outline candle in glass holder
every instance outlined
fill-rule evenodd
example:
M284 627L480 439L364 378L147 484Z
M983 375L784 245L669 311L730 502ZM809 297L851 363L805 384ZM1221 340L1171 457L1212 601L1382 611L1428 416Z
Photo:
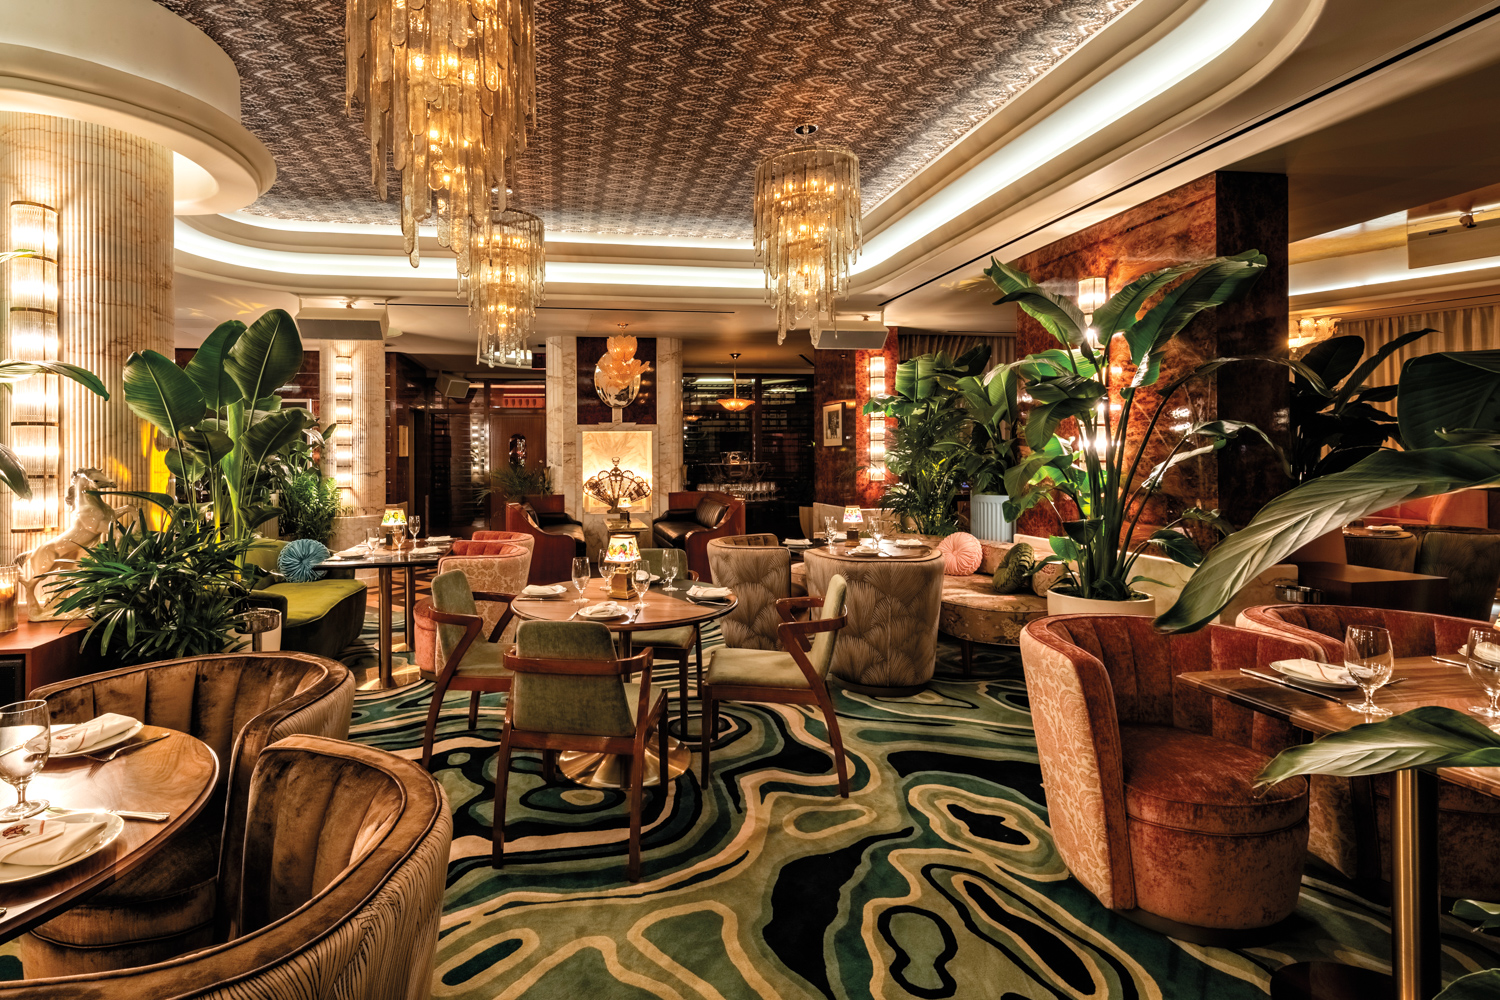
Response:
M18 626L17 610L18 598L19 576L18 568L13 565L2 565L0 569L0 633L15 630Z

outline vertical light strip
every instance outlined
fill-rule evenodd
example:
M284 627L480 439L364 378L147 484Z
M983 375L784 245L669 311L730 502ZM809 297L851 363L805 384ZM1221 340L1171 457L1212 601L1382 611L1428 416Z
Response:
M334 369L334 415L336 424L333 443L335 480L341 489L353 489L354 449L353 424L354 365L352 356L335 356Z
M869 471L868 476L871 481L883 481L886 477L885 454L885 442L886 420L883 410L869 414L869 453L868 457ZM869 397L873 399L886 395L886 360L883 353L873 353L868 361Z
M17 201L8 205L7 250L33 250L34 256L13 258L7 265L9 356L20 361L54 361L58 359L59 240L58 213L47 205ZM12 447L27 470L32 492L30 500L13 499L12 533L55 529L61 524L58 491L60 458L58 404L58 377L37 375L15 384L12 395L10 425Z

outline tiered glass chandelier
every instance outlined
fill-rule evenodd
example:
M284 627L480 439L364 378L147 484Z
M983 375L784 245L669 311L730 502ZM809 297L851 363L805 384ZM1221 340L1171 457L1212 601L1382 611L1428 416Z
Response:
M507 162L525 148L526 121L536 111L533 0L346 0L347 104L362 103L371 152L372 182L383 199L387 192L386 155L401 174L401 221L406 251L414 267L419 263L418 226L435 214L439 243L455 251L460 276L469 276L480 248L491 243L493 221L505 206Z
M512 208L493 214L488 231L488 242L477 245L473 270L467 279L470 327L478 342L477 360L490 366L531 367L531 355L525 344L534 329L536 307L542 296L545 277L544 229L541 218Z
M845 147L808 143L765 158L757 168L754 237L758 263L764 267L768 298L777 311L778 343L783 343L789 329L806 321L813 346L818 346L824 314L832 318L835 298L846 291L849 272L861 249L861 231L858 157ZM818 128L807 124L796 129L798 135L809 136Z

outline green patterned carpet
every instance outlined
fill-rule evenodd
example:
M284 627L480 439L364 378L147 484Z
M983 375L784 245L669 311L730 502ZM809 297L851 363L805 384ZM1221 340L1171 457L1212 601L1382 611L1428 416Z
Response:
M500 699L486 696L478 732L466 731L466 695L448 699L434 765L455 810L455 838L433 995L468 1000L582 998L997 998L1264 998L1270 972L1286 962L1323 957L1383 969L1388 963L1388 911L1328 882L1306 878L1300 908L1282 940L1247 952L1201 948L1150 932L1106 911L1067 874L1051 844L1018 655L997 649L976 657L976 679L960 679L955 646L943 646L936 682L918 698L884 701L836 690L835 700L851 762L851 798L838 798L821 718L795 707L726 705L706 793L691 774L646 792L641 883L624 880L626 817L621 793L542 784L535 756L517 756L511 781L506 868L498 872L489 865L495 747L501 719ZM423 685L358 696L353 739L417 758L430 687ZM1492 943L1445 917L1445 976L1500 964ZM673 684L670 665L658 679Z

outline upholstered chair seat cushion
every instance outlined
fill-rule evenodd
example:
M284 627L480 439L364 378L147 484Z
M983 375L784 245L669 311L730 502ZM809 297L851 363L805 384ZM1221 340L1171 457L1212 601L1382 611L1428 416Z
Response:
M809 689L807 678L789 653L763 650L719 647L712 650L707 675L707 683L714 685L752 686L791 689Z
M511 672L503 666L503 652L506 647L504 643L495 643L476 641L465 654L458 667L457 674L461 676L480 677L499 677L510 676Z
M286 619L283 624L283 628L297 628L322 619L343 601L356 595L363 599L367 591L366 585L360 581L325 578L308 582L275 584L262 589L263 593L283 595L287 603Z
M1120 726L1126 811L1130 819L1164 827L1220 836L1254 835L1280 830L1306 821L1308 809L1305 780L1299 777L1276 784L1259 797L1252 791L1251 782L1271 759L1265 754L1215 737L1165 726Z
M673 628L643 631L632 633L632 642L635 647L651 646L656 647L674 647L689 648L693 646L695 639L693 626L682 626Z

